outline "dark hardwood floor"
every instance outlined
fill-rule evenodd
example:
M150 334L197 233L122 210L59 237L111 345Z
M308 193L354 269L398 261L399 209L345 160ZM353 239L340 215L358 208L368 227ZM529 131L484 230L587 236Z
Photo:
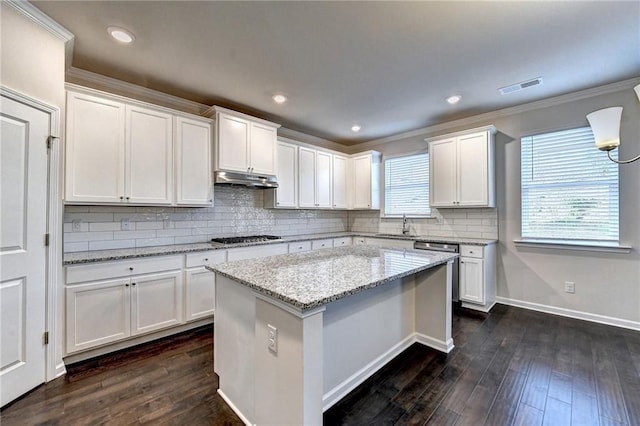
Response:
M447 356L416 344L404 352L324 414L325 425L404 424L464 425L640 425L640 333L496 304L490 315L484 316L456 309L453 326L456 349ZM216 393L217 377L213 372L212 352L213 342L211 328L207 327L69 367L67 376L41 386L3 409L0 418L1 425L152 424L201 425L234 425L242 423Z

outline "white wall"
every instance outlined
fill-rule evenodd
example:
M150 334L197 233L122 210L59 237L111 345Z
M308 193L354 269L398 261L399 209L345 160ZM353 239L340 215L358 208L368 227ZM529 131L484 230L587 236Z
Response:
M466 125L456 127L456 123L437 127L444 130L435 131L428 129L423 133L381 144L368 143L365 149L375 149L387 154L397 154L424 149L424 138L492 124L497 127L496 144L496 192L499 242L497 295L510 301L523 301L533 307L598 320L602 320L640 329L640 194L640 162L620 166L620 236L622 244L633 246L631 254L614 254L540 248L534 249L517 248L512 241L520 238L520 138L532 134L588 125L585 116L590 112L606 107L619 105L624 107L621 140L620 158L625 159L640 153L640 106L632 88L615 92L588 97L576 96L579 100L561 103L515 114L493 114L493 119L466 120ZM575 294L564 293L564 281L574 281L576 286ZM380 220L380 229L385 228L384 220ZM430 232L428 225L423 228Z
M25 16L12 7L3 2L0 6L0 84L50 105L60 109L60 123L64 123L65 97L64 81L65 71L65 45L64 41ZM62 369L62 333L54 333L56 348L56 364ZM63 307L63 294L60 289L56 303L58 307ZM62 309L58 309L58 328L63 326ZM62 238L55 240L61 257ZM60 267L57 285L61 288L62 279ZM61 266L61 258L51 260ZM60 124L59 135L63 136L63 126ZM62 217L62 208L60 203L58 217ZM52 160L57 160L61 171L61 158ZM61 181L57 186L61 191ZM55 133L59 129L52 129Z

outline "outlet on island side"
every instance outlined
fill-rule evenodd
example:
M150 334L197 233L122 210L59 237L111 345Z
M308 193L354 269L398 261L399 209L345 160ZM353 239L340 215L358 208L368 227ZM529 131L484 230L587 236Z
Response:
M268 330L268 349L275 354L277 354L277 344L278 332L277 328L270 324L267 324Z
M565 280L564 287L566 293L571 293L571 294L575 293L575 284L574 282L566 281Z

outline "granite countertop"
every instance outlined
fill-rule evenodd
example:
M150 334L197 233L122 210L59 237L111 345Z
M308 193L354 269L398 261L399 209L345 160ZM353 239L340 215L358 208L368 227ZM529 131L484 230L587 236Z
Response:
M223 244L207 242L187 244L105 250L64 253L63 258L63 266L67 266L98 262L148 257L195 252L272 244L345 237L362 237L435 242L475 245L489 245L497 242L497 240L448 237L439 237L412 235L367 233L357 232L338 232L334 233L311 234L292 236L286 236L281 239L262 242L254 242L231 244Z
M253 289L260 293L278 299L303 311L317 307L359 292L445 263L456 258L458 254L407 249L391 249L372 246L360 245L358 246L346 246L303 253L272 256L263 258L224 263L207 268Z

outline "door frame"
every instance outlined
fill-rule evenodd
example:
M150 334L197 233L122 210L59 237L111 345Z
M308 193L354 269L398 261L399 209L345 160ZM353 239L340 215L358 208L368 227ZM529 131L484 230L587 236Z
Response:
M45 293L45 330L49 332L49 342L45 350L45 383L65 374L66 370L62 357L62 330L59 326L64 322L59 314L63 313L60 282L62 284L62 243L61 239L62 215L61 178L60 174L61 164L61 147L60 108L51 105L0 84L0 94L15 101L46 113L50 116L50 128L49 132L52 137L51 147L48 152L47 209L47 231L49 235L49 245L45 249L46 274Z

